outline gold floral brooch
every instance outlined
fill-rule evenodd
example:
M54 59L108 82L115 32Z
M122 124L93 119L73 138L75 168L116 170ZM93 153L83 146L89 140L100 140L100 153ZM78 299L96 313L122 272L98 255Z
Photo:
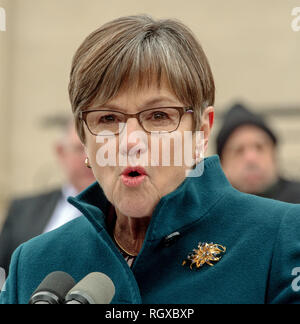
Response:
M213 262L211 261L216 262L220 260L221 258L220 254L225 253L227 248L219 244L209 243L201 243L201 241L198 245L198 249L194 249L192 253L189 253L187 259L183 261L182 266L183 266L188 263L190 264L190 268L191 270L194 264L197 268L198 268L202 267L205 263L209 265L210 266L214 266Z

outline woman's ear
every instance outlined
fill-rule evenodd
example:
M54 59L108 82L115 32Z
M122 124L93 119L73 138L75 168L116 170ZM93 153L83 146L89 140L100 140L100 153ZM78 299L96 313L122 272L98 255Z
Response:
M206 108L202 114L201 120L201 124L200 131L204 132L203 133L204 141L204 152L206 152L207 151L209 139L214 122L214 107L212 106L210 106Z

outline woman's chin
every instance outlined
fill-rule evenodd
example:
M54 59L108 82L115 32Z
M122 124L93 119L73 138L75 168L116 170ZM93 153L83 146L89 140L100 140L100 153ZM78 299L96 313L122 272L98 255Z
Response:
M149 199L145 200L139 199L121 199L117 205L116 208L124 215L131 218L139 218L150 217L152 214L157 202L151 201Z

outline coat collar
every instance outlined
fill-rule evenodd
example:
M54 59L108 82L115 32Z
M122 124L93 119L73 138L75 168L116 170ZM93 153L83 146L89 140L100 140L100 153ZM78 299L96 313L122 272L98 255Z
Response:
M187 226L209 214L210 209L223 197L227 190L232 188L224 174L221 167L219 157L216 155L205 159L202 163L204 168L203 174L198 177L187 177L183 183L174 191L163 197L155 208L147 233L147 239L151 241L161 239L166 236ZM68 201L82 212L85 217L90 221L97 231L101 231L106 227L105 223L105 219L111 208L111 204L106 198L103 191L97 181L76 197L69 197Z

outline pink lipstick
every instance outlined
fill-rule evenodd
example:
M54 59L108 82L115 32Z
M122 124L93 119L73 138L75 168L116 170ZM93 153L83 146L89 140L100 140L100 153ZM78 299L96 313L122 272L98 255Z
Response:
M147 175L147 174L144 168L138 166L136 167L129 167L125 169L122 173L121 178L124 185L128 187L136 187L140 185L144 180Z

